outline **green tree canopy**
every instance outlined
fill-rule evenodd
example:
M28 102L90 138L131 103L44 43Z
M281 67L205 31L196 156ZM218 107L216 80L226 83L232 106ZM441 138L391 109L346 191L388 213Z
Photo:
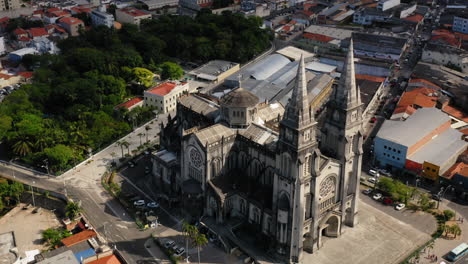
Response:
M62 144L58 144L51 148L45 148L44 152L48 160L51 167L60 169L65 167L68 163L70 161L73 159L73 150L69 147Z
M171 62L165 62L159 65L161 79L165 80L167 79L176 80L180 79L184 75L184 71L183 70L178 64Z
M135 80L135 81L142 85L146 87L149 87L153 85L153 81L154 75L151 71L145 68L137 67L136 67L132 69L133 78L134 76Z

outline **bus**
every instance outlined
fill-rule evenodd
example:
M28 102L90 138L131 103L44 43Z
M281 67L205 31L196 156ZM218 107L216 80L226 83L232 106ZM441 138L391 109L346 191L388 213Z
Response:
M462 243L451 251L449 253L446 258L448 260L453 262L464 256L468 251L468 244L466 243Z

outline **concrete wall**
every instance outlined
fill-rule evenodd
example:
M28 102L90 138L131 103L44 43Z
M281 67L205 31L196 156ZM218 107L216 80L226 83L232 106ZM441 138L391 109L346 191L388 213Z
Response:
M404 168L407 155L407 147L390 141L382 138L376 137L374 141L374 146L375 160L379 162L383 166L390 165L397 168Z
M458 54L454 53L452 53L448 50L445 52L436 51L432 50L428 50L424 49L423 51L421 60L425 62L433 63L435 64L446 65L450 63L455 65L461 68L463 73L468 73L468 53L463 57ZM468 25L467 23L467 27L468 29Z

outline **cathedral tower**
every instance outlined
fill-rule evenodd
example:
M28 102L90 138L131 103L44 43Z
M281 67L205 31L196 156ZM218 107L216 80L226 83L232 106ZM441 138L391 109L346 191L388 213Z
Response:
M327 111L326 121L323 127L322 134L321 149L334 158L340 161L342 165L341 170L341 175L342 179L340 189L342 200L342 212L346 214L342 221L349 226L354 226L357 222L357 197L361 172L363 136L361 131L362 123L362 105L360 97L360 90L356 85L355 74L353 48L353 41L351 39L349 48L339 83L332 96ZM352 205L346 209L348 201Z
M284 254L289 257L289 262L294 263L299 263L302 257L303 243L303 234L304 216L308 210L307 205L311 201L306 201L306 194L310 192L310 186L312 157L312 153L317 149L318 145L316 138L316 122L314 118L314 111L309 105L307 93L307 83L306 76L304 59L302 55L297 70L296 82L292 92L292 95L286 107L284 116L280 124L280 133L278 145L276 162L279 169L279 174L275 179L274 192L275 194L273 203L277 210L276 223L278 248L278 252Z

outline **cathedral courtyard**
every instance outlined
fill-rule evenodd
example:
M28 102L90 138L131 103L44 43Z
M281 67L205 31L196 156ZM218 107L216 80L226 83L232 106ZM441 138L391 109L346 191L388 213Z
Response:
M402 221L384 212L371 203L377 203L365 197L361 197L359 205L360 209L359 214L359 224L353 228L346 227L345 232L341 235L339 239L331 238L326 239L322 248L313 254L304 253L303 263L319 263L323 264L352 263L356 264L363 263L380 263L382 264L399 263L412 252L431 238L429 229L425 232L415 228L418 223L418 219L412 219L413 224L402 222L414 217L416 213L408 212L402 215ZM415 216L423 222L431 222L433 217L428 214Z

